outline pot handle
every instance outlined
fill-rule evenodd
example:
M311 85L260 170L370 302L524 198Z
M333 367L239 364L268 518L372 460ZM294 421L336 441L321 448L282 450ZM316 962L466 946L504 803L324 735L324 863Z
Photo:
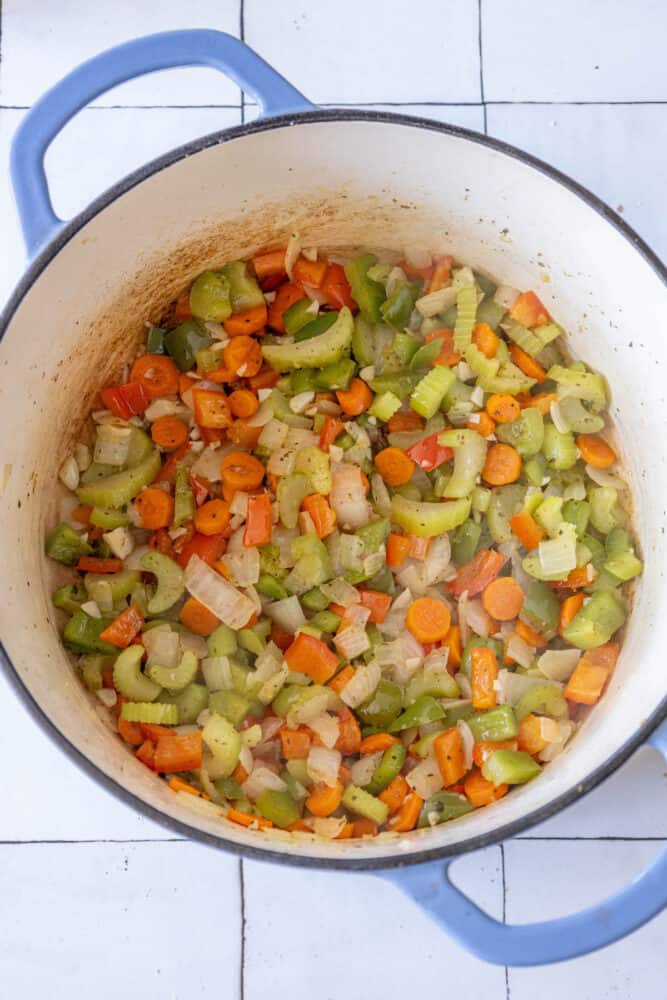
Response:
M510 925L499 922L483 911L453 884L449 876L449 862L435 862L383 871L380 876L392 882L416 902L449 934L471 953L492 964L512 966L535 966L571 959L609 945L635 930L662 911L667 904L667 848L632 884L600 903L570 916L532 924ZM667 720L654 731L648 741L667 759Z
M102 93L130 79L155 71L182 66L208 66L218 69L258 100L265 116L309 110L314 106L275 70L242 41L225 33L212 30L195 29L157 33L122 44L99 54L76 68L42 97L24 118L15 135L11 153L11 174L21 225L30 258L63 224L53 210L44 168L44 154L54 138L75 114Z

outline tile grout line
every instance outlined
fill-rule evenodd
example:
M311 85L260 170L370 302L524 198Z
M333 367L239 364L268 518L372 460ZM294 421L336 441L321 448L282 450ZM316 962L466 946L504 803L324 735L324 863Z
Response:
M240 904L241 902L241 938L240 961L240 1000L245 1000L245 964L246 942L246 922L245 899L244 868L243 858L239 858Z
M245 19L244 0L239 0L239 33L241 41L245 42ZM241 124L245 124L245 107L246 101L244 89L240 87L240 102Z
M507 908L506 904L507 896L506 867L506 861L505 856L504 843L500 843L501 867L502 895L502 921L505 925L507 921ZM505 986L505 1000L510 1000L509 970L507 965L504 966Z
M482 8L482 0L478 0L478 42L479 64L479 72L480 94L483 111L483 126L484 134L488 134L487 123L487 109L485 100L484 79L483 46Z

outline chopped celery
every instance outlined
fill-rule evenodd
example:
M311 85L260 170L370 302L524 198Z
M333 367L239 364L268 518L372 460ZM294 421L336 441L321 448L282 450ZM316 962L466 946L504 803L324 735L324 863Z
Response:
M435 698L429 695L420 695L389 727L389 732L394 733L416 726L424 725L441 719L445 712Z
M435 367L422 378L415 387L410 397L410 407L426 419L431 418L437 411L452 384L455 380L455 376L450 367L440 365Z
M222 716L235 726L239 725L247 715L251 703L250 699L233 690L220 690L210 694L208 701L208 707L212 713Z
M454 350L463 354L471 342L472 331L475 323L477 308L477 291L474 284L459 289L456 301L457 311L454 332Z
M114 686L119 693L132 701L141 702L154 702L161 690L161 686L142 673L141 668L141 662L145 651L143 645L137 644L129 646L120 652L114 664L113 671Z
M268 574L279 579L283 579L286 574L286 570L282 567L280 559L280 548L275 543L270 543L259 548L260 558L260 572Z
M502 442L510 444L524 457L531 457L539 452L543 445L545 433L545 427L542 415L536 407L528 407L523 409L520 417L511 423L499 424L496 429L496 435Z
M228 318L232 312L229 281L223 272L208 270L199 275L191 287L189 298L191 311L194 316L206 321L222 322Z
M75 652L84 653L102 653L114 656L117 652L117 647L101 639L100 635L111 622L110 618L103 618L99 619L89 616L79 609L72 616L66 624L63 631L63 639L66 646Z
M449 791L442 791L436 793L428 798L423 805L418 824L418 828L428 828L455 819L468 813L474 808L465 795Z
M478 384L488 393L506 393L515 394L528 391L536 384L536 380L527 376L515 365L511 361L502 362L497 374L492 377L483 377L478 380Z
M194 724L201 713L208 707L209 691L205 685L197 683L191 683L184 690L174 693L163 691L158 697L157 702L174 706L178 714L178 725L185 725Z
M476 320L480 323L486 323L492 330L496 331L507 311L504 306L496 302L491 298L486 297L478 306Z
M577 564L576 547L576 530L572 524L562 521L554 538L540 541L537 554L527 556L522 563L525 571L536 579L546 581L563 580Z
M445 431L438 436L438 443L445 446L454 447L454 471L448 483L444 494L445 498L457 498L468 497L472 492L481 473L486 458L487 444L485 440L477 431L468 429Z
M591 505L587 501L581 500L567 500L563 506L562 511L564 520L574 525L577 533L578 538L583 539L585 535L589 520L591 511Z
M278 790L265 788L256 799L255 805L260 815L280 828L289 828L299 817L299 809L294 799L287 790Z
M129 522L129 517L126 511L111 508L96 507L92 509L90 516L90 521L94 526L103 528L105 530L112 530L117 527L126 526Z
M281 581L268 574L261 574L255 586L258 592L262 595L270 598L274 600L280 600L288 597L289 595L287 590L284 586Z
M89 599L85 589L80 583L76 582L75 583L63 586L57 589L52 595L52 601L54 606L71 614L73 614L80 609L81 605Z
M331 469L329 456L317 446L309 446L299 450L295 459L294 469L295 473L303 473L309 480L315 492L325 495L330 493L332 485Z
M588 534L584 534L581 540L591 553L591 561L596 570L602 570L606 559L606 553L604 544L592 535Z
M371 254L365 254L357 257L345 264L344 268L347 279L350 285L351 293L360 310L363 317L368 323L379 323L382 319L381 307L386 297L385 286L368 278L368 269L377 262L377 258Z
M613 487L591 487L588 494L590 505L590 523L596 530L605 535L617 527L623 527L628 519L618 501L618 491Z
M445 713L441 722L443 729L451 728L460 719L466 720L473 714L472 701L465 699L458 699L453 701L449 701L443 705Z
M594 410L598 411L605 408L607 404L606 386L603 377L591 372L583 372L572 367L566 368L560 365L553 365L548 372L548 377L567 390L566 395L575 397L591 403Z
M326 365L316 373L316 384L318 388L330 390L346 390L356 373L356 364L350 357L344 357L333 363Z
M472 501L468 498L457 499L447 503L420 502L408 499L399 495L395 495L392 499L392 521L407 531L420 537L434 537L457 527L469 517Z
M244 798L244 793L239 783L234 779L230 777L216 780L213 784L220 797L227 800L237 802Z
M382 677L372 697L357 709L357 713L364 723L384 730L395 721L401 712L402 704L402 691L399 685Z
M375 332L373 327L359 312L354 320L354 327L351 342L352 355L359 365L364 366L369 366L374 364L375 358Z
M210 657L231 656L237 651L237 644L236 633L226 625L220 624L211 634L207 640L208 653Z
M471 561L477 549L481 535L481 525L472 520L466 520L456 531L452 540L452 559L457 566L463 565Z
M563 502L562 497L554 496L550 496L541 501L533 513L533 517L544 530L551 539L556 536L563 520L563 512L562 514Z
M385 822L388 816L388 808L386 804L364 790L350 783L345 790L342 801L343 806L361 816L381 825Z
M579 611L563 631L563 637L571 644L583 649L590 649L605 644L624 623L626 615L625 606L614 590L598 590Z
M155 575L157 582L157 587L148 604L148 612L152 615L158 615L169 609L182 597L185 590L184 573L181 567L173 559L155 550L145 553L141 558L142 569Z
M133 467L85 484L78 487L76 493L81 503L90 505L94 507L105 507L116 508L123 507L138 494L141 490L152 482L160 469L161 465L160 453L154 447L146 458Z
M485 513L488 511L492 496L492 492L487 488L478 486L473 490L472 499L472 511L480 513Z
M400 772L405 761L407 751L403 744L394 744L385 751L371 778L370 782L365 789L372 795L378 795Z
M471 343L466 349L465 354L465 360L478 378L493 378L497 373L501 363L497 357L490 358L483 354L475 344Z
M45 550L47 556L66 565L75 565L79 559L93 552L92 547L71 527L65 523L61 523L47 538Z
M523 464L523 473L528 481L533 485L538 487L542 485L549 472L546 460L541 452L531 458Z
M368 411L371 415L384 422L388 421L402 406L401 400L391 392L384 392L376 396Z
M120 717L123 721L162 725L176 725L178 721L178 709L172 704L127 701L122 703Z
M174 505L173 519L172 523L174 527L179 527L186 522L193 519L195 512L195 504L193 490L190 482L189 471L185 463L178 463L176 470Z
M459 686L453 677L445 670L440 669L435 670L426 667L421 669L411 677L405 690L405 705L411 705L425 694L437 698L443 698L454 699L460 696Z
M525 488L518 484L511 484L503 487L498 487L491 490L491 496L487 512L487 527L493 540L499 544L509 541L513 536L508 520L520 510L525 493Z
M229 777L237 764L241 748L241 738L239 733L229 721L221 716L213 714L203 726L202 737L213 758L218 777Z
M300 601L303 607L307 610L318 612L324 610L329 607L330 600L319 588L315 587L300 596Z
M88 690L93 691L100 690L104 686L103 679L103 670L113 662L111 658L97 654L90 654L81 656L78 663L84 685Z
M553 590L545 583L535 580L529 583L525 590L525 596L521 611L521 617L530 625L541 631L555 631L558 624L560 609L560 605L557 597Z
M409 371L398 371L374 376L369 383L371 389L376 393L381 394L386 392L390 392L402 400L411 393L419 381L419 374Z
M482 775L497 786L503 784L522 784L528 782L541 772L541 766L527 753L522 751L502 750L497 750L491 754L482 767Z
M294 567L285 580L285 586L291 594L300 594L330 579L333 575L328 550L321 540L313 534L298 536L292 543L292 554L296 561Z
M165 667L155 663L151 664L147 669L147 673L151 681L163 688L173 692L182 690L193 682L198 672L198 660L192 651L186 650L183 654L177 667ZM149 698L142 698L138 700L153 700Z
M262 621L262 630L259 630L257 625L252 628L242 629L238 631L237 635L239 646L243 649L255 656L259 656L263 651L266 645L265 637L262 633L270 623Z
M287 342L262 346L263 355L271 367L278 371L288 371L304 368L321 368L333 364L341 359L351 343L354 326L352 316L348 308L343 306L334 325L325 333L317 337L297 343Z
M475 742L490 741L500 741L516 737L518 733L518 724L512 707L508 705L500 705L486 712L470 716L466 721L474 736Z
M533 357L538 354L544 346L534 332L514 320L509 319L502 324L502 328L507 334L510 339L521 349Z
M232 309L234 313L242 312L251 308L264 305L264 295L255 278L249 273L247 263L240 261L234 261L225 265L222 270L229 283Z
M608 534L606 540L606 560L603 567L620 580L625 581L632 579L642 572L643 564L636 556L630 534L622 528L616 527Z
M280 519L285 528L292 529L296 527L301 504L305 497L315 492L313 484L307 475L300 473L295 473L281 477L277 489L277 496Z
M370 554L378 551L385 541L390 532L391 528L390 521L386 518L380 518L375 521L371 522L356 530L356 536L363 542L365 554Z
M577 433L596 434L604 428L605 422L602 417L589 412L578 398L573 396L566 396L559 401L559 407L562 417L571 430Z
M133 570L121 570L117 573L107 574L87 573L84 579L84 586L91 600L97 601L100 606L104 604L105 595L108 595L114 606L130 595L134 588L140 580L140 572Z
M536 685L528 689L519 699L514 706L514 711L518 722L530 714L544 715L555 718L565 718L568 714L568 708L560 687L545 683Z
M315 628L324 632L333 634L337 629L342 619L340 616L328 610L323 610L314 615L314 616L308 623Z
M574 435L570 432L561 433L553 424L549 423L544 427L544 439L542 449L544 455L551 467L558 470L568 469L576 464L578 456Z

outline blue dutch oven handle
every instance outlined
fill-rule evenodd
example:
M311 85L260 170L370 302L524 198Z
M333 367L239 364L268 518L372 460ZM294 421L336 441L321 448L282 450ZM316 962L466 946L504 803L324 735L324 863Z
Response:
M451 882L448 870L450 863L436 862L384 871L378 874L392 882L417 903L451 936L476 956L493 964L512 966L529 966L553 963L593 952L618 940L643 925L667 906L667 848L633 883L603 902L567 917L532 924L510 925L499 922L480 909ZM667 722L663 722L648 740L667 760Z
M44 155L54 138L75 114L101 94L126 81L151 72L183 66L208 66L220 70L260 103L263 116L304 111L314 107L309 101L249 47L235 37L213 30L184 30L154 34L125 43L104 52L79 66L42 97L25 117L14 138L11 156L11 175L21 223L28 252L30 257L64 225L53 210L44 168Z

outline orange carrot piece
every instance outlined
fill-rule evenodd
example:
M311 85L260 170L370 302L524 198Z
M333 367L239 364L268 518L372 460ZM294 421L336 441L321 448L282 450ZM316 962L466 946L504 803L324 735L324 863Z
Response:
M491 581L497 577L505 562L505 557L500 553L494 550L480 549L470 562L459 568L455 578L446 584L447 589L454 597L460 597L466 590L470 598L482 592Z
M180 610L179 619L184 626L197 635L208 636L217 628L220 623L219 619L207 608L195 598L191 596L185 602Z
M297 282L310 287L318 288L322 285L328 266L327 261L320 259L311 262L301 255L296 261L293 268L293 278Z
M327 686L339 694L342 690L355 674L355 670L351 665L347 665L328 682Z
M281 378L281 374L268 366L263 366L258 373L247 380L250 388L254 391L265 388L273 388Z
M352 416L357 416L364 412L371 405L373 398L373 394L364 381L358 378L354 378L347 390L338 390L336 394L339 404L345 413Z
M498 800L508 793L509 787L506 783L496 786L492 782L485 779L480 771L475 768L465 780L463 785L464 793L470 802L477 808L488 805Z
M195 420L200 428L212 429L216 430L228 428L232 422L226 395L221 391L193 388L192 397Z
M121 648L125 648L131 644L134 639L140 632L143 626L144 618L140 608L133 603L119 614L100 634L100 639Z
M404 485L411 479L416 466L410 457L398 447L387 447L375 455L375 465L385 483L393 487Z
M617 458L616 453L605 440L597 435L587 434L579 434L576 439L576 444L583 460L588 464L596 468L605 469L613 465Z
M448 648L448 666L460 667L462 659L462 650L461 633L459 625L452 625L449 630L445 638L442 642L442 646Z
M563 692L566 699L581 704L589 705L594 703L599 699L615 665L618 657L620 648L618 643L611 642L596 648L585 651L569 680Z
M257 411L259 407L259 402L255 393L248 389L238 389L231 393L228 400L231 413L234 417L246 419L254 415Z
M481 768L495 750L505 749L514 751L518 749L518 744L516 739L508 739L500 741L481 741L475 744L473 750L473 760L476 765Z
M478 323L473 327L472 337L472 341L482 353L488 358L492 358L496 355L499 344L499 338L487 323Z
M339 722L339 736L334 748L339 750L344 757L353 754L358 754L361 741L361 731L357 719L350 709L345 706L338 710L337 714Z
M494 683L499 673L497 658L493 650L481 647L471 649L471 673L472 703L475 710L485 711L497 705L497 694L494 687Z
M77 565L77 569L84 572L89 572L107 574L118 573L122 568L122 560L115 558L99 558L88 556L84 556L79 559Z
M319 446L321 449L328 452L331 445L342 431L344 426L341 421L333 417L326 417L325 422L320 435Z
M300 285L289 282L280 286L276 293L276 297L269 307L268 312L267 322L270 327L280 333L285 333L284 320L284 313L293 305L297 302L306 297L303 289Z
M446 255L436 260L427 289L427 293L437 291L445 287L450 283L453 258L451 255Z
M572 569L564 581L552 581L549 585L552 589L559 590L578 590L589 586L595 577L595 573L589 577L589 564Z
M445 787L451 786L460 780L466 773L465 758L461 734L457 727L452 727L436 737L433 743L433 748L436 759Z
M192 555L196 554L209 565L214 565L224 553L226 546L226 539L221 535L207 536L197 532L185 541L182 546L177 548L177 561L182 568L186 567Z
M338 780L334 786L329 786L323 783L319 783L315 784L305 802L306 807L312 815L319 817L325 817L329 816L337 809L341 802L344 790L343 784Z
M117 726L118 732L124 741L133 746L140 746L145 741L139 724L126 721L119 717L117 721Z
M135 757L151 770L155 770L155 764L154 760L155 756L155 744L150 740L144 740L135 752Z
M448 608L444 603L434 598L422 597L412 602L406 615L406 626L415 638L421 643L433 643L444 639L448 634L451 623L451 616Z
M196 770L202 767L202 735L201 730L185 734L178 734L168 729L157 741L154 760L155 769L162 773Z
M411 537L390 533L387 539L386 548L386 561L388 566L392 568L400 567L408 556L410 551L411 543Z
M184 444L188 439L188 429L183 421L173 416L165 416L157 419L151 426L151 436L154 443L164 451L170 452L175 450Z
M208 796L203 795L201 791L189 783L178 777L174 776L168 780L167 784L173 791L186 793L198 797L208 798Z
M513 361L520 369L524 374L541 382L547 378L547 371L533 358L516 344L511 344L509 348L511 357Z
M227 811L226 818L231 821L245 827L249 827L254 824L260 829L268 829L273 827L273 823L269 820L265 819L261 816L248 814L238 810L230 806Z
M529 551L535 550L544 537L544 533L541 527L535 520L529 512L523 511L513 516L508 520L512 531L522 546Z
M454 350L454 333L452 329L443 327L430 332L425 337L424 342L427 343L437 340L441 342L441 351L433 363L436 366L446 366L450 367L459 363L461 359L462 355Z
M256 276L261 281L267 277L282 276L286 273L285 268L285 248L272 251L254 256L252 261Z
M487 438L495 432L496 424L486 411L480 411L470 415L465 426L469 429L475 430L483 437Z
M393 815L401 806L406 796L410 791L410 787L402 774L398 774L377 797L387 805L389 811L389 815Z
M521 408L515 397L506 393L492 394L488 399L485 407L486 411L496 423L509 423L515 421L520 416Z
M370 735L362 740L359 749L359 754L364 755L371 754L389 749L393 745L401 742L396 736L385 732Z
M547 644L543 635L534 629L525 622L519 619L515 625L515 631L518 636L529 645L536 648L540 648Z
M309 733L304 729L289 729L284 726L279 731L279 736L281 743L282 757L287 760L294 759L303 759L307 758L311 745L311 738Z
M372 590L360 589L361 606L369 609L371 613L368 621L378 624L382 624L385 619L392 601L391 595L381 592Z
M339 658L325 643L311 635L300 632L283 655L290 670L305 673L317 684L324 684L331 679L339 663Z
M223 355L225 367L236 376L243 377L250 377L257 374L262 366L262 353L259 343L250 336L242 334L233 337L224 348Z
M542 751L546 747L547 741L541 736L541 726L539 717L533 714L529 714L522 719L519 725L518 740L518 749L534 756Z
M527 328L531 328L548 323L550 319L549 314L545 307L536 294L532 291L520 293L509 311L510 318L514 320Z
M371 820L365 817L361 817L353 821L352 826L352 838L359 838L371 836L375 836L377 834L378 828L377 824Z
M141 356L134 361L130 373L130 381L140 383L150 399L154 399L169 395L176 395L179 391L179 371L172 359L163 355L147 354Z
M339 263L329 264L320 289L328 304L334 309L340 309L346 305L353 312L358 312L358 307L352 296L351 289L347 280L344 269Z
M265 470L263 464L255 457L245 452L237 451L226 454L222 461L221 472L223 482L236 490L249 492L259 487L264 479Z
M223 324L225 330L228 335L233 338L238 336L251 335L262 331L267 323L268 313L267 306L263 304L261 305L252 307L229 317Z
M581 592L570 596L565 599L561 605L559 618L558 633L562 636L565 630L583 605L585 597Z
M92 507L88 505L79 505L74 508L71 515L72 519L86 526L90 526L90 516L92 512Z
M303 509L309 514L313 522L317 534L320 539L327 537L334 531L336 523L336 514L329 504L325 497L320 494L312 494L304 498L302 505Z
M558 394L554 393L539 393L531 397L523 404L524 408L534 407L538 409L543 416L549 416L551 404L558 402Z
M513 577L506 576L497 578L486 587L482 594L482 604L489 615L499 621L510 621L518 616L522 607L525 595L523 590Z
M485 463L482 472L483 479L491 486L497 486L506 485L517 481L521 473L522 459L518 452L510 445L499 443L491 446L488 450Z
M153 530L165 528L171 525L174 509L174 501L170 494L157 487L148 487L137 496L134 502L141 527Z
M397 832L407 832L414 829L418 821L424 801L414 790L405 799L401 806L389 819L387 823L387 829Z
M270 493L265 493L250 495L248 499L248 507L245 528L243 538L243 545L247 547L261 546L270 543L272 530L271 515L272 517Z
M228 526L230 519L229 505L226 501L218 499L213 499L205 503L197 509L194 518L194 525L197 531L202 534L208 536L220 535Z

